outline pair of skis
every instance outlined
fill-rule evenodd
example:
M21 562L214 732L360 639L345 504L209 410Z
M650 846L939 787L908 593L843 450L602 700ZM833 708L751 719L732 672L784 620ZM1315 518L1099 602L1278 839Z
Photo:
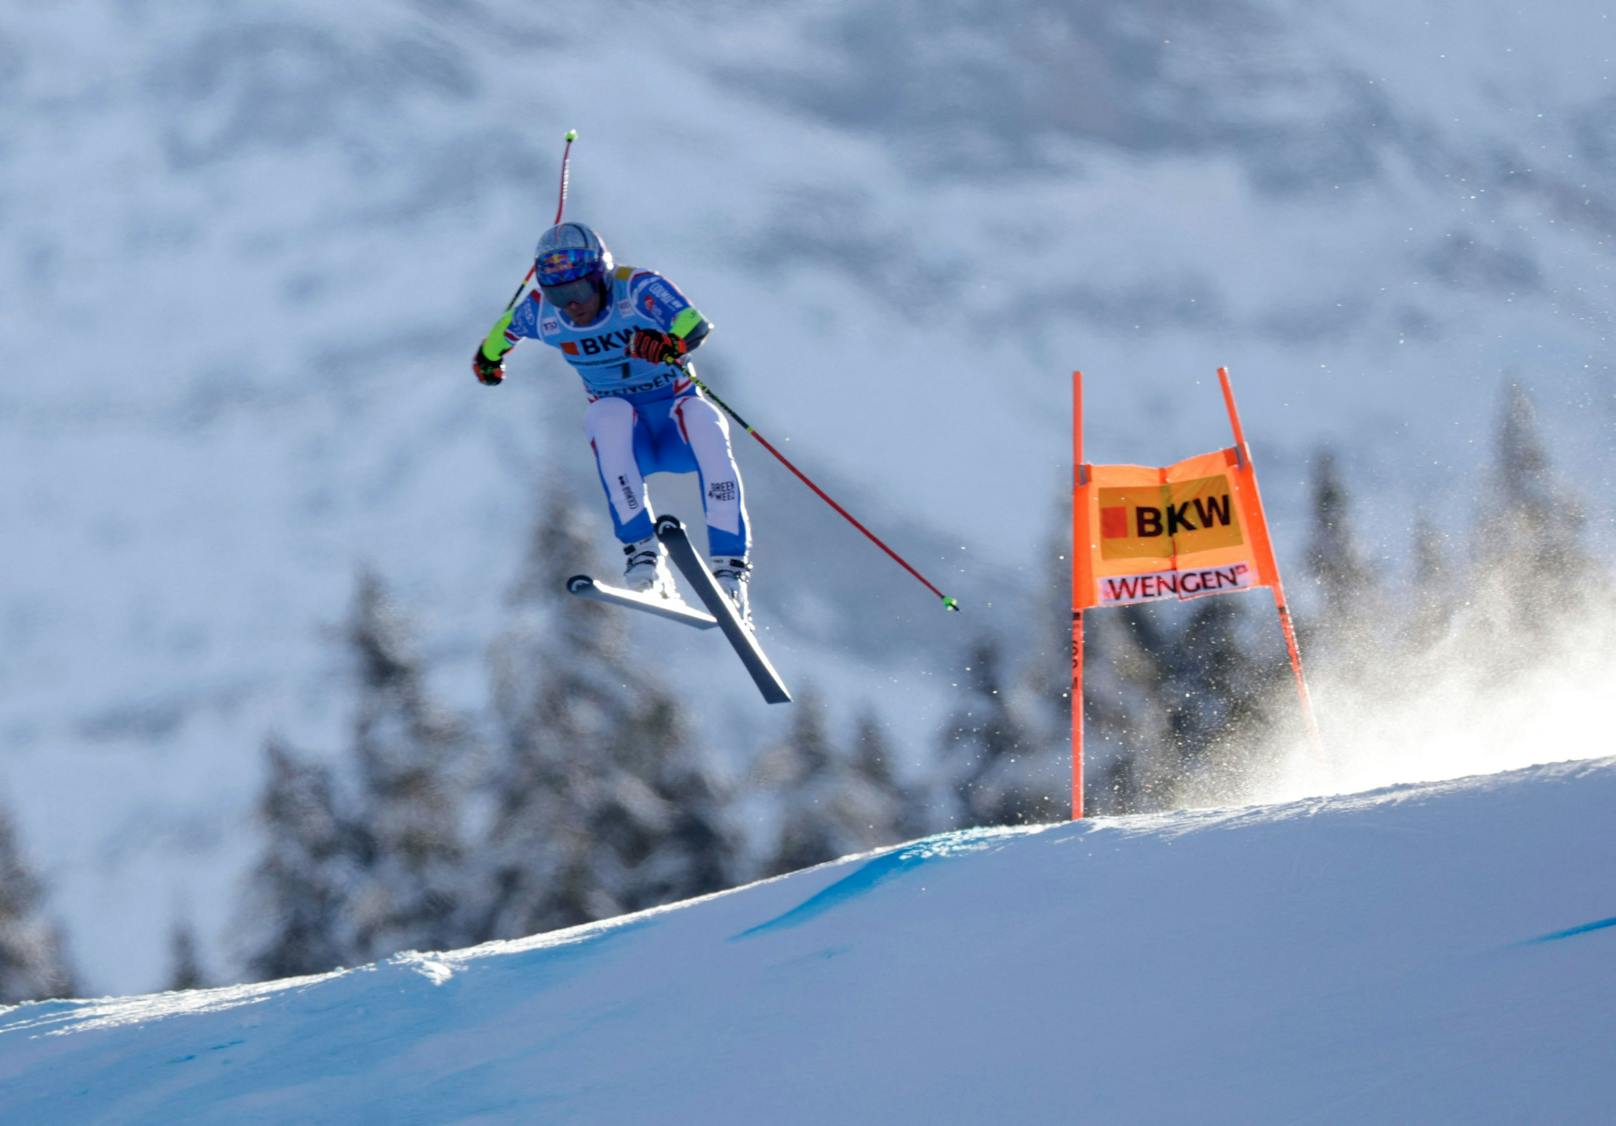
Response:
M663 516L656 522L655 533L677 568L698 594L706 613L677 600L638 593L603 584L588 575L577 575L567 580L568 593L619 606L640 610L700 629L718 628L727 638L768 704L791 702L785 685L690 540L681 522L674 516Z

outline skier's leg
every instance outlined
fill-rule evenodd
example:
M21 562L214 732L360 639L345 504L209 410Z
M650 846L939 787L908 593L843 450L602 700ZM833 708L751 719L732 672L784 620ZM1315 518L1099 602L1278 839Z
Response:
M713 404L696 393L675 399L672 410L682 438L694 455L702 488L703 505L711 557L748 560L750 546L750 532L740 474L733 455L727 419Z
M627 546L653 537L653 520L647 489L635 456L636 413L632 405L622 398L604 397L593 401L584 412L583 426L593 449L602 486L608 500L616 536Z
M713 575L737 611L742 622L750 629L749 581L752 573L749 560L750 534L741 479L730 444L727 420L712 403L694 393L677 399L671 409L681 436L694 458L701 487Z
M594 451L601 484L607 495L616 537L624 544L625 564L623 583L629 589L673 599L676 592L663 547L654 536L653 517L639 459L640 449L650 447L645 421L631 404L620 398L604 397L592 402L585 412L584 427Z

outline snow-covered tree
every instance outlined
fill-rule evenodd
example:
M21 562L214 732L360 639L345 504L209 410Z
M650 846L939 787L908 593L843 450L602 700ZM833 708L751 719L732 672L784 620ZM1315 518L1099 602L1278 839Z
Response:
M1548 443L1542 436L1531 399L1517 383L1506 387L1494 447L1494 454L1476 532L1476 569L1473 577L1474 611L1468 616L1478 644L1492 637L1491 655L1500 663L1509 664L1508 654L1530 651L1503 643L1505 638L1543 637L1585 603L1594 565L1581 540L1586 519L1582 504L1553 469Z
M1131 606L1090 611L1084 614L1085 810L1098 815L1119 815L1164 807L1181 767L1172 738L1170 706L1164 691L1170 634L1157 623L1150 607Z
M1454 537L1440 531L1427 515L1416 516L1412 534L1412 581L1406 595L1407 605L1398 632L1400 654L1419 654L1429 649L1447 630L1460 601L1454 594L1454 577L1460 570L1460 559L1455 558Z
M177 921L170 931L170 965L167 989L171 991L181 991L198 989L207 985L206 976L201 966L200 957L194 931L188 923Z
M1288 669L1276 625L1258 628L1253 621L1254 600L1247 596L1226 596L1197 599L1170 649L1162 688L1179 768L1167 795L1168 808L1221 800L1242 790L1249 779L1269 764L1252 756L1265 744L1264 733L1275 718L1270 709ZM1294 720L1294 708L1286 716Z
M808 684L797 693L786 738L766 752L761 771L778 802L778 835L762 874L772 876L902 840L906 811L894 783L890 760L873 719L863 723L854 747L848 751L833 745L825 725L828 712L824 696Z
M268 772L259 809L266 846L251 878L243 909L241 946L248 971L257 978L295 976L378 959L407 948L442 949L471 941L461 824L464 808L463 728L430 700L419 659L411 652L406 626L378 577L368 572L359 576L352 615L341 636L354 688L353 738L348 755L329 765L303 760L274 738L266 749Z
M41 882L24 861L9 814L0 809L0 1004L68 996L74 992L74 979L66 960L63 940L55 926L40 916L46 892Z
M1048 744L1038 739L1034 702L1017 692L1010 691L998 644L983 637L973 644L963 670L960 704L945 723L937 745L944 775L958 805L956 823L966 825L1014 824L1053 820L1069 805L1069 781Z
M1337 684L1359 684L1364 691L1395 687L1396 676L1389 646L1397 632L1390 624L1386 595L1356 529L1352 511L1351 492L1334 453L1322 448L1314 459L1311 489L1311 526L1306 548L1304 576L1316 595L1311 613L1297 624L1298 633L1308 638L1308 664Z
M1311 492L1311 528L1306 550L1306 575L1320 595L1321 614L1328 621L1344 622L1356 620L1365 613L1374 578L1352 521L1349 491L1334 452L1324 448L1315 456Z
M346 635L358 687L353 752L358 778L356 822L360 876L351 890L348 904L355 941L354 958L369 961L409 948L442 949L464 944L469 938L462 916L465 855L461 834L465 780L461 761L466 742L462 727L430 700L419 661L410 649L406 626L376 575L367 572L360 577L354 611Z
M348 913L349 895L358 878L356 845L352 826L339 814L331 770L323 764L303 760L276 738L266 743L267 777L257 810L265 844L250 878L241 912L239 944L250 980L265 980L323 972L352 962L355 945Z
M934 831L927 818L925 796L899 776L893 750L886 734L887 726L873 708L866 706L856 713L851 744L852 765L855 772L868 782L878 796L882 798L870 820L871 828L889 826L899 840L918 838Z
M621 620L577 601L559 602L552 595L571 574L593 570L592 535L576 502L557 486L548 491L517 583L511 594L512 619L493 648L494 708L499 740L491 781L496 804L482 851L486 871L480 928L485 937L518 937L559 925L590 920L610 911L613 901L601 892L588 862L591 843L587 812L600 790L599 754L628 713L623 682L619 675L625 641Z
M603 840L610 841L620 865L625 908L632 911L727 888L740 881L740 848L729 805L731 790L694 740L685 711L669 693L653 687L614 740L613 760L619 770L610 798L594 815Z
M1264 765L1250 756L1273 717L1270 711L1281 673L1289 673L1276 627L1269 632L1256 622L1253 601L1235 595L1176 603L1152 604L1104 610L1091 616L1089 715L1100 718L1086 735L1086 743L1098 737L1121 747L1120 755L1113 749L1088 777L1088 807L1097 813L1143 812L1180 807L1191 801L1217 800L1238 792L1245 779Z
M1331 618L1343 619L1362 614L1376 579L1354 523L1351 492L1336 453L1326 446L1318 450L1313 460L1310 488L1310 526L1305 555L1304 573L1318 594L1322 613Z

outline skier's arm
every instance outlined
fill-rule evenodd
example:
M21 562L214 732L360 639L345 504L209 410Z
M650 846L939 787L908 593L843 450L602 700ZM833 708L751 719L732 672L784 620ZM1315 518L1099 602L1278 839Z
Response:
M669 335L683 344L683 352L688 353L700 345L713 328L712 324L692 306L687 306L673 321L669 330Z
M656 327L651 329L637 328L629 349L632 355L654 362L675 362L692 351L704 341L714 326L670 282L656 274L644 272L636 279L634 304Z
M511 330L515 312L509 309L495 323L474 354L472 368L479 382L491 386L500 383L504 377L503 358L515 345L520 337Z

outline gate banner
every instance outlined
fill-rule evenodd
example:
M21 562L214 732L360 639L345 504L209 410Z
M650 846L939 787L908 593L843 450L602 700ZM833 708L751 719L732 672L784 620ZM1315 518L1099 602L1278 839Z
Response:
M1274 585L1276 570L1250 463L1243 463L1237 447L1193 457L1164 468L1118 465L1088 465L1073 501L1086 507L1087 551L1078 550L1080 607L1118 605L1166 599L1186 599Z

